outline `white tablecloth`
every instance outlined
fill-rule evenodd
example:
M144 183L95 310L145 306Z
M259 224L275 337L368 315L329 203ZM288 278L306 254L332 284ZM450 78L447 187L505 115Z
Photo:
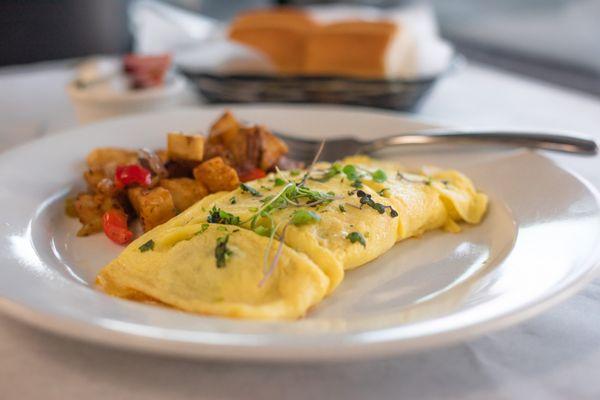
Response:
M41 332L0 315L0 399L173 399L323 399L327 398L358 399L505 399L509 398L546 399L600 399L600 278L577 295L540 316L521 324L467 343L386 360L324 365L281 365L199 362L125 352L62 338ZM449 125L520 127L577 130L600 138L600 100L472 64L439 83L418 114L423 118ZM64 62L0 70L0 149L77 124L63 89L71 71ZM578 172L600 188L600 163L597 158L581 158L551 155L559 162Z

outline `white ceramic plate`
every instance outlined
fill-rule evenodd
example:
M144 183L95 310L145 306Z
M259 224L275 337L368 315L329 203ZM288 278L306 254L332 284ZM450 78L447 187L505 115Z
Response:
M492 199L489 213L481 225L466 228L461 234L435 232L397 244L391 251L360 269L350 272L338 290L304 319L296 322L267 323L197 316L108 297L92 288L94 274L121 250L100 234L86 238L75 238L78 222L63 216L64 195L81 187L85 153L97 146L162 147L168 130L204 131L223 109L218 107L137 116L86 126L22 146L0 156L0 292L2 308L16 317L55 332L122 347L190 356L233 359L322 360L384 356L460 340L520 321L567 297L594 277L600 258L600 217L597 193L586 183L537 154L528 151L473 147L427 148L397 156L407 165L430 164L461 169ZM317 137L330 137L341 134L380 135L429 126L396 114L351 108L294 106L234 106L233 111L241 117L290 132Z

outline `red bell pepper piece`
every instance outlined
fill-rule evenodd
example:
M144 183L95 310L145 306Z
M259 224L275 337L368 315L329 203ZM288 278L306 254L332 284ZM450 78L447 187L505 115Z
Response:
M106 236L114 242L122 245L130 242L133 237L133 232L128 229L127 220L127 215L121 210L113 208L107 211L103 215L103 229Z
M255 168L251 170L250 170L239 175L239 178L241 182L246 182L262 178L266 176L266 175L265 171L259 168Z
M148 187L151 183L151 173L148 169L136 164L132 164L134 165L119 166L116 168L114 180L116 188L123 188L135 184L137 184L143 187Z

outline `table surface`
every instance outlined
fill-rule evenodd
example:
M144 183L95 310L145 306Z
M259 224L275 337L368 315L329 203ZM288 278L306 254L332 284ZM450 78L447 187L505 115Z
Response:
M127 352L76 341L41 332L0 315L0 399L68 399L72 398L101 399L300 399L314 398L373 399L505 399L509 398L548 399L599 399L600 392L600 279L596 279L580 293L544 314L513 327L483 336L469 342L385 360L323 365L290 365L244 364L186 360ZM471 64L440 82L417 114L428 120L455 126L527 128L580 131L600 139L600 99L498 71L479 65ZM77 124L63 87L73 73L70 64L62 62L0 69L0 151L21 143ZM600 187L600 164L597 158L582 158L550 154L552 158L590 180L596 187ZM183 102L194 103L195 99L191 93Z

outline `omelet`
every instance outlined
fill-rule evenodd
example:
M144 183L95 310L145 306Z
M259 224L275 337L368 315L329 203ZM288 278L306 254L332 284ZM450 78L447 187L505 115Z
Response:
M371 261L391 248L396 241L397 219L391 216L389 211L382 214L369 207L361 207L357 194L359 190L351 186L352 182L340 176L324 181L308 180L306 186L319 193L332 195L333 200L311 206L292 206L276 210L271 214L272 222L259 217L258 225L265 227L268 221L289 247L306 254L318 265L330 279L329 293L336 288L344 277L344 270L351 269ZM201 201L168 223L169 226L206 222L208 216L213 208L224 210L240 219L242 227L252 229L250 219L260 211L270 198L279 195L288 183L302 178L295 178L281 171L276 179L275 174L248 184L249 190L240 189L224 194L214 195ZM286 225L294 213L300 210L308 210L318 214L319 223L302 225ZM371 196L376 201L391 209L391 203L367 187L363 187L363 191ZM363 243L350 241L347 236L353 233L359 234L369 239ZM277 179L284 183L278 185L274 184ZM323 169L330 164L320 164ZM285 227L286 233L281 235Z
M395 206L399 213L398 233L397 240L418 236L429 230L443 228L451 232L460 232L459 222L463 221L474 225L481 221L487 209L488 199L487 195L476 190L472 182L463 174L454 170L443 170L432 167L425 167L418 173L411 173L398 163L377 160L364 156L351 156L342 161L347 164L357 165L368 173L363 178L363 183L390 200ZM372 174L378 170L383 171L385 179L375 180Z
M189 312L241 318L264 319L292 319L300 317L334 291L341 283L347 271L366 264L386 252L398 241L421 235L426 231L441 228L454 232L460 231L460 222L479 223L487 210L487 195L477 191L470 180L460 172L428 168L418 173L410 173L396 163L378 161L365 157L351 157L337 163L318 163L308 171L278 171L258 180L243 184L234 191L217 193L207 196L174 218L148 232L127 247L119 257L100 272L96 281L104 291L115 296L142 301L152 301Z
M102 269L96 280L99 287L111 295L142 301L151 300L189 312L239 318L264 319L295 319L303 316L313 306L320 302L327 292L329 278L305 255L283 245L278 258L277 266L266 280L263 262L267 248L267 259L272 262L278 250L276 246L269 248L269 239L258 235L251 231L217 224L189 224L178 227L154 229L129 245L118 258ZM220 245L223 250L221 259L215 255Z

